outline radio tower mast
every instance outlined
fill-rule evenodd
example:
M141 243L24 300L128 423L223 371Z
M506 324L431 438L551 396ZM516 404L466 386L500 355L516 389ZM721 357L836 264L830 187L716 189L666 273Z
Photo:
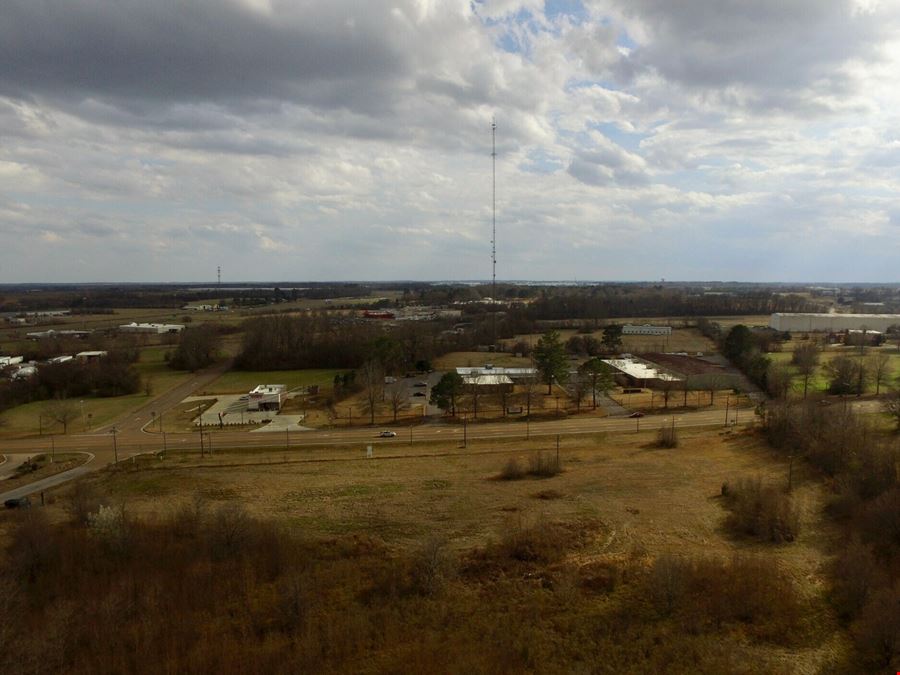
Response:
M221 266L217 266L217 285L221 286Z
M492 118L491 128L492 136L492 234L491 242L492 248L492 284L491 288L492 296L492 349L495 348L497 339L496 330L496 151L495 140L496 124L494 118Z

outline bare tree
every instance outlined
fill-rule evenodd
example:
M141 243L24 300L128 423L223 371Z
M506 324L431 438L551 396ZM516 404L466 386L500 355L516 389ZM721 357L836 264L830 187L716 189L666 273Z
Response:
M469 387L469 391L471 396L473 413L473 417L477 419L478 411L478 401L480 393L480 386L478 383L479 377L474 376L470 378Z
M668 408L670 398L676 389L680 387L680 380L664 380L660 381L659 388L662 393L662 396L664 400L664 407Z
M524 383L526 403L526 415L530 416L533 396L535 396L538 385L536 379L532 376L525 379Z
M383 395L384 379L384 372L380 363L374 360L369 360L364 363L360 370L360 381L363 387L364 395L364 407L370 416L370 424L374 425L377 406Z
M77 408L73 402L64 398L59 398L48 402L43 408L42 414L52 420L63 425L63 433L67 435L68 424L75 419L78 413Z
M393 415L393 421L396 422L400 410L401 410L406 399L406 391L402 384L398 382L393 382L387 389L387 396Z
M777 363L772 363L769 367L766 373L766 386L770 395L778 399L786 399L789 392L792 386L792 374L785 365Z
M576 408L580 411L581 404L587 396L591 388L589 378L584 374L580 372L571 380L572 390L571 388L572 395L576 403Z
M871 355L868 359L868 370L871 374L872 381L874 382L877 396L880 392L880 387L888 382L891 373L890 356L882 351Z
M813 342L807 342L798 346L794 351L792 357L792 362L796 367L798 373L802 379L803 383L803 397L806 398L808 390L809 382L818 367L820 360L820 351L818 346Z
M597 396L598 392L604 394L612 388L614 383L613 372L612 368L600 359L595 357L584 363L579 369L579 375L585 376L589 379L590 385L590 391L592 395L592 404L594 410L597 406Z

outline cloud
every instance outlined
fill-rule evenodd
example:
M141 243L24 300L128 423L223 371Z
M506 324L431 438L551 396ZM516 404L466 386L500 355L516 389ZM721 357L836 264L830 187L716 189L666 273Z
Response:
M233 278L483 278L490 273L491 187L490 120L497 118L497 226L501 278L827 278L835 268L874 278L894 278L889 253L900 246L897 160L900 51L897 2L682 2L606 0L548 3L531 0L371 0L189 0L179 3L84 0L6 1L0 22L0 281L211 279L218 264Z

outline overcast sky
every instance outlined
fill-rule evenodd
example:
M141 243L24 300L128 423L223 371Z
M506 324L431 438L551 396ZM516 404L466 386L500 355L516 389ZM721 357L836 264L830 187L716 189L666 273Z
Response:
M223 280L482 279L491 277L491 117L497 122L497 271L499 279L588 280L690 279L900 281L900 0L180 0L3 0L0 4L0 282L105 281L210 281L221 264Z

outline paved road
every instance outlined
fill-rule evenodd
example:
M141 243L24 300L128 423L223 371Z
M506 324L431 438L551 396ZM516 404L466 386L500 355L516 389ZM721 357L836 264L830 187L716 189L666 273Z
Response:
M46 490L64 483L99 467L93 465L95 457L91 454L86 463L73 469L24 485L20 487L0 494L0 504L8 499L20 498Z
M379 439L380 427L363 427L292 432L276 439L269 436L228 430L208 434L214 449L256 447L366 444L371 443L408 443L410 430L414 442L478 439L522 438L526 436L550 436L558 434L589 434L601 432L646 430L671 421L670 415L649 415L640 419L577 417L527 423L523 421L475 423L463 425L435 423L407 428L397 428L398 436L391 439ZM164 442L162 435L130 431L117 434L115 447L120 459L132 454L163 449L163 441L169 450L200 450L200 441L198 433L166 433ZM114 445L111 434L98 433L56 437L56 451L82 450L97 453L98 462L105 463L112 459ZM725 426L725 411L712 410L675 414L678 427ZM23 439L4 442L4 450L11 452L25 452L43 447L41 439ZM754 418L751 410L743 409L738 412L738 423L742 425ZM730 421L734 421L735 411L731 410Z
M123 435L132 432L137 432L154 419L153 413L162 414L177 406L186 398L196 391L201 389L219 377L231 367L232 360L226 362L196 373L187 381L167 391L135 411L120 419L97 429L95 433L99 434L108 433L114 427Z

